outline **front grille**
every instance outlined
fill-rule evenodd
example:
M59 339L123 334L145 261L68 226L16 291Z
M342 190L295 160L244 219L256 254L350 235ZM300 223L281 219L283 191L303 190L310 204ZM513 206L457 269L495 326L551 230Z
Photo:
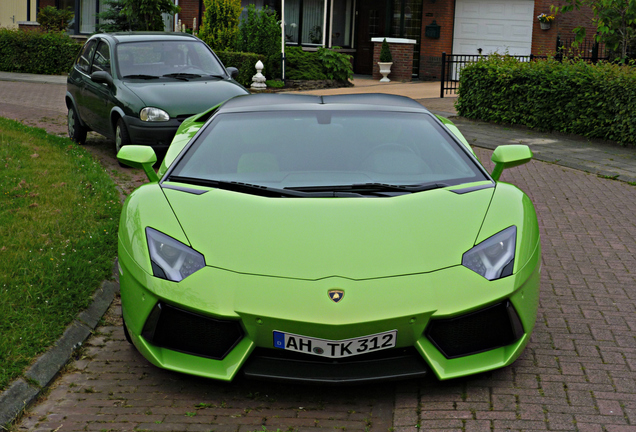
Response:
M185 353L215 359L223 359L238 343L245 335L239 321L220 320L193 313L162 303L158 303L149 316L142 332L142 337L152 344L164 348Z
M425 331L425 335L442 353L447 358L455 358L479 353L508 345L520 339L524 333L522 324L514 307L508 300L496 305L457 317L448 319L441 319L431 320Z
M422 378L427 374L428 368L421 356L413 347L398 348L339 359L333 359L276 349L256 348L243 368L244 375L249 378L293 382L329 384L347 384Z

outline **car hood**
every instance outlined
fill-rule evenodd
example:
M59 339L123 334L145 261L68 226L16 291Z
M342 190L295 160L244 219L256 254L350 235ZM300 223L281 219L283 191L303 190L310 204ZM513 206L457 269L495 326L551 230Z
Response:
M249 94L246 90L234 81L212 79L203 81L180 81L176 80L164 81L124 82L125 86L143 101L143 105L163 109L172 117L194 115L237 95Z
M388 198L271 198L215 189L200 195L164 188L164 192L192 247L204 255L207 265L241 273L312 280L335 276L358 280L429 272L461 264L462 254L473 247L492 197L494 187L460 195L445 189L428 191Z

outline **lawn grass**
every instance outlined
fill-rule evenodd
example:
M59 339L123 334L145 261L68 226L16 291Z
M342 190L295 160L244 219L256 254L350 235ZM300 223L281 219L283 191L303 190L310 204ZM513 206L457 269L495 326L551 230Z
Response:
M113 259L116 255L117 229L121 206L115 185L99 163L85 150L67 139L47 134L44 130L26 126L14 121L0 118L0 391L22 374L27 366L59 338L66 327L80 311L88 306L93 293L103 280L112 278Z

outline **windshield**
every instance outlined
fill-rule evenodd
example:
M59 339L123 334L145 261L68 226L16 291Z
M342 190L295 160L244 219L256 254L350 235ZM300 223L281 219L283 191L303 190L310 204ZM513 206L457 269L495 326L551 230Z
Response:
M134 42L124 43L117 45L117 64L119 76L123 78L131 78L148 79L164 77L179 77L194 78L214 76L226 77L225 71L222 66L212 53L202 42L194 41L164 41Z
M409 185L436 184L446 186L488 179L462 146L452 139L443 127L429 114L362 111L321 111L231 113L218 115L202 133L170 173L169 177L176 181L196 183L195 179L245 183L281 189L319 187L368 184Z

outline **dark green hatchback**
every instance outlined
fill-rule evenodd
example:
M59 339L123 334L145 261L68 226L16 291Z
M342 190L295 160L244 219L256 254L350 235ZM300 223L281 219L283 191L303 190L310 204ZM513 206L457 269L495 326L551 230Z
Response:
M225 68L214 52L203 42L194 36L183 33L164 33L130 32L124 33L97 34L88 39L78 56L69 74L67 82L66 103L68 110L68 131L70 138L79 143L84 143L87 132L91 130L114 140L116 153L123 146L128 144L147 145L157 149L167 148L181 122L192 115L201 112L234 96L249 93L233 79L239 73L236 68Z

